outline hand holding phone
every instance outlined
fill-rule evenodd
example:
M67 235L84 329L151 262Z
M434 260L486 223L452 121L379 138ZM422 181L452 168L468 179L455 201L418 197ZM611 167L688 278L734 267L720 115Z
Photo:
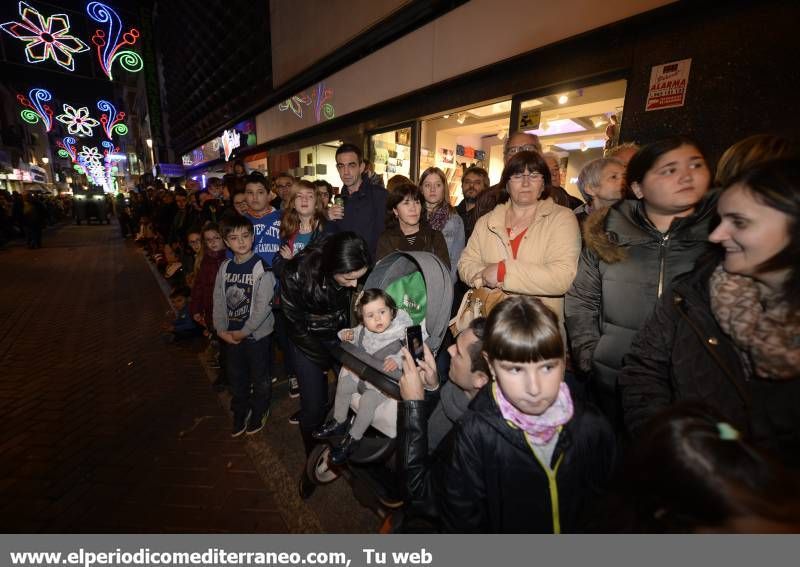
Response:
M422 330L420 325L414 325L406 328L406 343L407 347L414 359L418 362L424 360L424 355Z

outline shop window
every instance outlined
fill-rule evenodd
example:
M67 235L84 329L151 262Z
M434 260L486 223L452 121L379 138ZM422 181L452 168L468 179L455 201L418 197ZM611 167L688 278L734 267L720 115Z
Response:
M461 111L449 113L421 122L420 172L430 167L438 167L444 171L448 179L450 200L455 205L462 201L461 180L463 172L467 167L475 165L487 170L492 184L497 183L501 177L503 166L503 144L508 134L512 100L504 100Z
M571 195L581 198L576 183L579 172L587 162L603 156L604 150L619 144L619 131L622 120L626 81L620 80L589 87L521 100L519 109L517 130L539 135L544 152L553 152L559 156L561 184Z
M399 174L411 179L411 157L412 127L403 128L371 135L369 139L371 157L375 174L381 176L385 186L390 178Z
M310 181L321 180L325 180L334 187L341 187L341 180L336 169L335 152L342 142L338 141L333 141L303 148L299 152L299 162L295 169L291 172L295 177L305 179Z

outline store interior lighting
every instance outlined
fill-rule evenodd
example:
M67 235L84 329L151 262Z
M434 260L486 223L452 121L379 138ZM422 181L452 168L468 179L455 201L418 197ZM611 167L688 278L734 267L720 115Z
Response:
M569 97L566 95L560 95L558 98L558 103L562 105L567 103L569 101Z
M459 112L457 116L456 121L460 124L464 124L464 121L465 123L467 117L466 113L463 112Z

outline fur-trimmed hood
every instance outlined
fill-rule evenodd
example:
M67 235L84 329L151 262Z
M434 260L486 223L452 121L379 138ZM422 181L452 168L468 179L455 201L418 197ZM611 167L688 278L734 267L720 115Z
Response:
M583 237L586 247L593 252L604 262L610 264L624 261L627 257L627 247L661 240L664 236L651 222L646 215L643 203L637 199L622 200L611 207L595 211L588 216L582 227ZM708 222L715 213L717 193L711 193L699 204L694 214L674 220L669 233L678 233L678 238L706 240L708 233Z

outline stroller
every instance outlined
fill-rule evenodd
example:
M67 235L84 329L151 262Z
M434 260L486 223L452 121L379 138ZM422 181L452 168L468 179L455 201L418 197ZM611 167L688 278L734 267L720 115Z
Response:
M361 378L377 388L389 398L377 408L373 422L345 466L331 467L328 458L332 444L340 443L341 437L334 437L316 446L309 455L306 465L307 476L317 485L328 484L343 475L349 482L358 501L384 517L387 507L396 507L397 503L390 495L394 481L393 458L396 446L397 402L400 398L399 383L402 371L383 372L383 360L372 356L352 343L343 342L332 353L341 363ZM449 324L453 292L453 287L449 269L432 253L396 251L379 261L367 278L364 288L380 288L387 292L395 301L399 309L408 310L414 324L425 324L428 336L425 342L435 355L441 345ZM353 394L350 406L352 411L358 412L360 394ZM398 341L395 351L402 346Z

